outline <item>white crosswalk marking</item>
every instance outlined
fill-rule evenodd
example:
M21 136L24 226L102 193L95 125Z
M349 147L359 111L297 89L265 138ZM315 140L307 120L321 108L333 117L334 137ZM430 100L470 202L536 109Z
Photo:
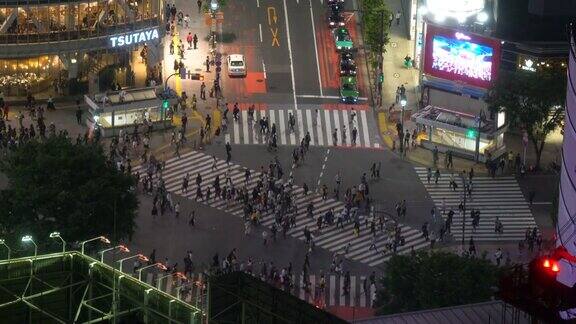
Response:
M341 132L342 130L340 126L339 114L335 114L333 115L334 119L334 127L337 131L337 145L342 145L342 141Z
M321 275L309 275L308 279L310 290L308 294L305 289L304 277L300 274L296 274L292 276L294 288L287 291L292 295L310 303L328 307L333 306L364 307L371 307L372 297L376 291L376 287L368 282L365 283L370 287L364 287L365 276L350 275L350 280L349 293L345 294L345 279L343 275L333 274L324 275L325 283L324 288L320 287ZM206 283L202 273L197 273L187 274L188 281L182 281L171 276L164 278L159 283L158 278L165 276L167 274L163 272L155 273L149 272L142 278L146 283L156 287L160 290L177 297L180 287L185 287L186 293L181 292L180 296L182 300L197 307L201 307L206 296Z
M454 174L454 179L458 186L456 190L450 189L451 173L442 174L436 184L433 170L430 184L427 178L428 170L424 167L416 167L415 169L420 179L426 188L439 212L445 217L449 210L453 210L454 214L451 232L455 239L462 239L463 217L465 221L465 239L473 237L475 241L514 241L524 239L526 230L537 226L529 206L515 178L511 177L501 177L495 178L474 176L472 182L472 195L466 198L466 215L462 216L458 207L463 197L463 184L459 173ZM472 218L470 214L471 209L480 210L480 220L476 231L472 226ZM502 224L504 233L500 234L495 232L495 225L497 217ZM441 211L444 204L445 212Z
M314 146L315 144L315 136L313 136L312 119L312 111L310 110L306 110L306 120L308 127L307 131L310 133L310 145ZM304 132L304 136L306 133L307 132Z
M321 115L319 111L315 112L315 117L314 117L316 121L316 134L318 139L317 144L317 145L322 146L324 146L322 121Z
M242 128L243 134L243 140L247 143L249 143L249 127L244 127ZM241 120L248 120L248 115L246 110L245 110L241 112Z
M297 125L298 129L297 127L298 139L297 137L298 145L302 140L306 132L303 125L304 125L303 120L303 114L302 110L298 110L296 111Z
M380 148L379 139L371 140L368 119L368 115L365 110L357 111L353 122L349 111L336 109L319 111L317 116L315 110L307 109L303 110L285 109L256 110L254 121L248 121L247 111L242 111L239 122L229 121L227 130L223 133L226 138L232 138L232 144L266 144L259 133L259 119L267 115L270 125L276 124L279 145L299 145L308 130L311 139L310 146L334 146L332 132L337 128L337 145L352 147L351 131L355 126L357 130L357 138L355 147L362 148ZM290 131L289 122L289 113L293 114L296 121L294 132ZM345 134L345 140L343 136L343 130Z
M201 152L192 151L182 154L180 158L173 158L166 161L166 168L161 172L167 191L192 199L198 200L202 203L227 212L238 217L243 217L243 207L240 202L223 200L219 197L212 196L208 202L205 197L197 199L195 181L186 193L182 192L182 181L186 174L190 174L192 181L199 173L202 178L201 188L204 196L218 176L222 186L225 182L225 173L227 172L234 185L238 188L244 186L244 178L245 168L232 163L228 165L224 160L217 160L217 171L212 171L213 157ZM350 248L346 257L373 266L381 264L391 257L392 252L387 250L385 244L388 238L387 232L377 232L378 238L376 243L377 249L368 250L372 240L369 230L363 227L358 237L352 235L353 231L353 223L349 222L340 229L333 225L322 228L322 232L314 236L315 245L320 248L324 248L332 252L342 253L346 245L350 242ZM301 187L294 186L293 189L295 205L300 207L296 214L296 225L289 230L288 234L300 240L305 241L303 230L306 226L310 229L316 229L316 219L321 215L332 209L335 214L341 211L344 207L344 203L333 199L323 200L319 193L304 195ZM398 248L398 253L402 254L409 253L412 247L418 249L430 245L421 236L418 230L413 229L407 226L400 225L406 244ZM252 171L250 179L247 184L247 189L250 193L261 177L261 173L257 171ZM262 215L261 222L264 226L271 227L275 220L274 215L271 211ZM314 218L309 218L304 207L310 203L314 205ZM147 170L142 165L134 167L133 171L145 174Z
M296 140L295 131L296 131L294 128L294 131L288 127L289 136L290 140L290 145L294 145L296 144ZM289 115L288 116L292 116L295 120L294 111L294 110L288 110ZM288 124L290 121L290 117L288 119Z
M330 116L330 111L326 110L324 112L324 116L325 125L327 125L323 128L326 130L326 139L327 145L332 146L334 145L333 140L331 123Z
M270 125L276 123L279 145L299 145L306 133L310 132L310 146L333 146L333 129L338 129L336 138L338 145L361 148L381 148L378 139L371 140L367 113L363 110L358 111L353 121L349 111L336 109L319 111L308 109L303 110L281 109L256 111L254 122L248 121L247 113L243 111L239 122L229 122L228 130L224 133L227 139L233 137L234 144L266 144L259 133L259 120L268 114ZM296 123L293 133L289 126L289 116L290 112L294 116ZM356 145L352 145L352 140L351 136L353 127L357 129Z
M364 111L360 111L360 117L362 125L361 129L359 129L359 133L361 131L364 137L364 146L369 147L370 147L370 141L367 123L366 112Z

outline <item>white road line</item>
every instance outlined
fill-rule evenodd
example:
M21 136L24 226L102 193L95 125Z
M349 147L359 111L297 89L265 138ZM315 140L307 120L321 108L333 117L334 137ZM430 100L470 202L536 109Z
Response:
M287 39L289 54L291 77L293 91L294 109L298 109L297 99L296 96L295 79L294 74L293 59L291 45L290 33L289 24L288 13L287 9L286 0L283 0L283 4L285 17L286 30L287 34Z
M241 118L242 118L241 123L243 127L243 139L245 144L249 144L250 140L249 139L248 118L248 115L246 110L243 110L241 114ZM240 126L240 123L238 123L238 126Z
M256 0L257 4L258 9L260 6L259 0Z
M340 276L340 283L339 288L340 288L338 293L339 295L339 305L345 305L345 295L343 294L344 280L344 276Z
M366 291L364 291L364 288L363 283L366 277L362 276L360 278L360 294L359 303L359 307L367 307L366 302Z
M337 110L333 110L334 114L334 127L337 131L337 143L333 143L336 145L342 145L342 138L341 134L342 128L341 130L340 124L339 111Z
M263 42L262 27L260 23L259 24L259 30L260 42Z
M233 130L234 138L234 144L240 144L240 134L239 130L240 126L240 122L236 122L232 117L231 121L232 125L229 125L229 127L233 127L234 131Z
M331 275L330 277L330 281L329 298L329 306L334 306L335 304L335 291L336 285L335 281L336 279L334 275Z
M314 117L316 120L316 129L317 133L318 141L317 140L318 145L322 146L324 145L323 134L322 121L321 114L319 110L315 110L314 112L315 116Z
M225 143L230 143L230 135L231 134L227 133L225 135Z
M306 115L307 129L310 133L310 145L316 145L313 143L315 143L313 134L312 123L312 110L308 109L306 111L305 109ZM304 131L304 135L305 137L305 133Z
M331 135L332 133L331 123L330 118L330 114L328 110L324 110L325 115L325 119L326 127L325 126L326 132L326 143L331 146L335 144L333 144L333 139Z
M313 14L312 0L309 0L312 29L313 39L314 43L315 55L317 68L318 78L319 88L320 92L320 96L323 96L323 92L321 75L320 71L318 53L316 36L315 35L314 12Z
M263 71L264 79L267 79L266 68L264 61L262 59L262 63Z
M279 116L279 121L276 125L277 132L279 136L281 141L280 141L284 146L287 142L286 137L286 128L284 114L284 110L278 110ZM274 115L275 110L270 110L270 115L272 120ZM272 123L271 126L269 127L272 127ZM273 123L273 121L270 122Z
M361 121L362 127L362 131L364 138L364 146L368 147L370 146L369 131L368 133L367 118L366 113L363 109L361 112L360 110L360 116L358 116L362 119Z
M311 95L296 95L296 97L303 98L307 98L326 99L340 99L340 97L338 96L329 96ZM365 97L359 97L358 100L363 101L365 101L369 98Z
M353 275L350 281L350 294L349 292L350 300L350 306L353 307L355 306L356 292L356 279ZM352 279L353 278L355 279Z
M343 127L346 127L346 132L345 130L346 138L346 143L344 144L350 144L351 142L350 128L351 126L349 122L348 115L348 111L343 111Z
M305 130L303 124L303 113L301 110L297 110L296 113L298 129L298 144L300 144L300 143L304 137L305 133Z

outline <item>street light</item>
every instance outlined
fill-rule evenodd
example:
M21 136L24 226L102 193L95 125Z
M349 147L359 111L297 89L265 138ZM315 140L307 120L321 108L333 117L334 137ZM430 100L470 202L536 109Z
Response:
M50 234L50 238L59 238L61 240L62 244L62 253L66 252L65 251L66 243L62 237L61 236L59 232L55 231Z
M110 240L103 236L100 236L84 241L81 242L81 253L84 254L84 248L86 243L94 241L99 240L103 243L108 244L110 244Z
M219 5L218 0L211 0L210 5L210 9L214 12L218 10L219 9Z
M0 245L2 245L7 248L8 254L8 261L10 261L11 251L10 247L6 244L4 239L0 239Z
M183 280L188 280L188 278L181 272L177 272L173 274L167 274L169 275L162 276L157 279L157 286L158 288L161 284L162 280L166 278L174 275L175 276Z
M142 281L141 280L142 271L145 269L151 268L152 267L156 267L160 270L166 271L167 269L167 267L163 264L159 262L152 264L141 268L137 270L138 274L138 280Z
M116 250L114 249L118 249L122 252L127 253L131 251L125 246L123 245L119 245L117 246L103 250L99 252L97 252L101 254L101 259L100 259L103 264L104 260L104 254L109 251Z
M138 254L128 257L116 261L120 263L119 269L121 273L122 272L123 264L123 262L130 259L137 258L142 261L145 262L149 261L148 257L144 256L145 255L138 253L140 254Z
M34 241L31 235L26 235L22 237L21 241L24 243L32 243L34 246L34 257L38 256L37 255L38 246L37 245Z

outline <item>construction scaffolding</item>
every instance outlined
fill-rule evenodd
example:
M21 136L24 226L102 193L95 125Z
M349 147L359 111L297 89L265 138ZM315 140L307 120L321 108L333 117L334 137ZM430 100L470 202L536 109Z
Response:
M43 255L31 257L0 261L0 321L8 323L157 323L191 324L202 323L205 315L202 310L186 303L104 263L75 251Z

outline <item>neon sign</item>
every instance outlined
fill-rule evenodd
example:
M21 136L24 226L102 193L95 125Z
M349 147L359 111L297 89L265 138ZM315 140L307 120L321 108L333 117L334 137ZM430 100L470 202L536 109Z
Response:
M158 29L154 29L146 30L122 35L118 36L114 36L109 38L112 47L121 47L127 45L142 43L156 39L159 39Z

